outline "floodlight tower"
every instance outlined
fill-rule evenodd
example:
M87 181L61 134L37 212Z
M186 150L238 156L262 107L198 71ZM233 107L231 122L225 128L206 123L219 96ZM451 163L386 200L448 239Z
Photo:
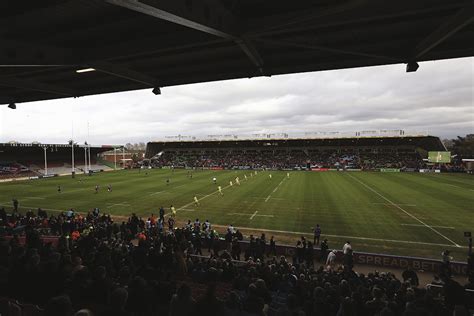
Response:
M75 140L71 139L71 155L72 163L71 161L72 169L72 178L76 177L75 176L75 168L74 159L75 161L74 156L74 141Z
M44 151L44 165L45 175L48 175L47 160L47 151L48 147L46 146L42 146L42 147Z
M86 141L85 143L84 150L84 171L87 175L88 172L88 169L87 154L88 145Z
M126 148L122 147L122 166L124 170L125 168L125 149Z

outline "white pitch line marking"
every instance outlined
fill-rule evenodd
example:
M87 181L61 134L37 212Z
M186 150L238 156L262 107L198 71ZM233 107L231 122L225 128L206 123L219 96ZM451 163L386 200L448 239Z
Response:
M208 198L208 197L213 195L219 193L219 191L215 191L198 199L198 201L200 201L204 199ZM182 210L195 203L193 200L192 202L188 203L177 209L177 211ZM231 186L229 185L221 189L224 190L229 187ZM169 217L170 213L168 213L164 215Z
M249 216L249 215L257 217L272 217L273 219L274 215L269 215L259 214L253 215L255 214L245 213L227 213L227 215L232 215L245 216Z
M407 244L415 244L435 246L448 247L456 247L451 244L443 244L426 242L414 241L397 240L365 237L352 236L340 235L324 234L325 235L321 237L325 237L338 238L349 240L363 240L383 242L387 242ZM259 228L241 227L237 227L242 230L251 230L265 232L269 232L289 234L296 235L305 235L312 236L312 233L304 232L300 232L279 230L265 229ZM462 248L469 248L466 246L459 246ZM215 225L218 226L220 225Z
M109 202L107 207L111 208L115 206L130 206L130 204L126 203L119 203L111 204Z
M194 209L183 208L179 210L190 212L193 212L197 210Z
M164 191L159 191L157 192L151 193L150 196L159 194L160 193L166 192Z
M455 227L449 226L437 226L434 225L430 227L440 228L451 229L455 229ZM421 227L425 227L424 225L416 224L400 224L403 226L408 226Z
M25 197L22 199L36 199L43 200L46 198L42 197Z
M275 193L280 186L286 178L283 178L279 184L275 188L272 192L272 193L269 194L265 200L265 202L269 202L268 201L273 193Z
M390 200L366 184L355 177L349 174L347 174L348 176L361 184L365 187L379 196L400 210L417 221L437 234L450 242L454 245L459 248L461 246L434 228L428 225L424 222L415 216L405 210L401 207Z
M400 206L416 207L416 205L414 204L396 204ZM393 204L387 203L372 203L370 204L379 205L391 205Z
M456 185L450 184L445 183L445 185L452 186L452 187L461 188L462 190L462 187Z
M255 211L250 218L251 221L256 215L257 215L258 211Z

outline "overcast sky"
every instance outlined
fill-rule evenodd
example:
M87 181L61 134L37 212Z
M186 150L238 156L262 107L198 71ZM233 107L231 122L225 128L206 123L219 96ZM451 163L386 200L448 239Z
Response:
M474 133L474 57L421 63L417 73L405 73L404 64L385 66L224 81L162 88L162 95L154 96L150 89L131 92L18 104L16 110L7 109L6 105L0 107L0 142L16 141L27 142L38 141L44 143L66 143L74 132L74 139L81 142L88 140L93 144L121 144L159 139L173 135L203 136L213 134L284 133L319 132L350 132L379 129L401 129L426 132L443 138Z

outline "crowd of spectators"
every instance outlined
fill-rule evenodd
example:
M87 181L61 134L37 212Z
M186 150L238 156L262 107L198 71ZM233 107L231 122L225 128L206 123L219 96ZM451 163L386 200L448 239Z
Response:
M465 311L469 302L463 287L449 278L442 279L445 296L433 290L420 287L413 271L405 273L403 281L391 274L375 272L366 275L355 272L351 263L352 247L349 242L344 245L344 261L336 264L330 261L331 252L323 254L323 258L313 258L313 244L304 238L298 240L294 258L276 257L274 237L268 240L264 233L258 237L250 236L248 246L241 250L239 241L244 239L242 232L230 225L222 235L224 242L208 221L190 220L182 227L175 227L174 221L161 215L142 218L134 214L120 223L115 223L112 218L95 209L83 217L72 209L55 216L50 216L44 211L8 214L4 209L0 209L0 297L7 298L0 301L0 314L8 316L17 301L40 305L43 315L195 315L421 315L452 315L454 310ZM43 234L59 235L57 245L45 244L41 239ZM322 265L314 265L314 259L324 260ZM20 234L26 237L25 245L20 242ZM202 249L209 251L202 257Z
M231 168L237 167L256 168L286 169L327 168L339 168L373 170L383 168L406 168L417 169L427 167L420 154L414 151L362 151L354 149L326 150L305 150L301 149L283 150L257 150L253 149L245 150L237 149L221 150L215 150L165 151L159 158L153 161L153 165L157 167L167 166L184 167L205 167L210 168L214 167Z

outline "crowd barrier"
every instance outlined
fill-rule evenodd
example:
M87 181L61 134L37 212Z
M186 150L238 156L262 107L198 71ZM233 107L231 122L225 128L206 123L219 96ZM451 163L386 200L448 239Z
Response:
M411 268L414 270L428 272L439 273L442 262L443 261L434 259L415 257L390 255L364 252L353 252L354 264L377 266L388 268L402 269ZM288 245L276 245L276 253L279 257L281 255L293 257L296 253L296 247ZM463 262L453 261L451 264L452 273L456 275L467 275L468 264ZM321 254L320 248L314 248L314 255L315 259L319 258ZM342 251L337 251L337 260L342 263L343 257ZM243 251L247 248L249 243L248 241L240 241Z

